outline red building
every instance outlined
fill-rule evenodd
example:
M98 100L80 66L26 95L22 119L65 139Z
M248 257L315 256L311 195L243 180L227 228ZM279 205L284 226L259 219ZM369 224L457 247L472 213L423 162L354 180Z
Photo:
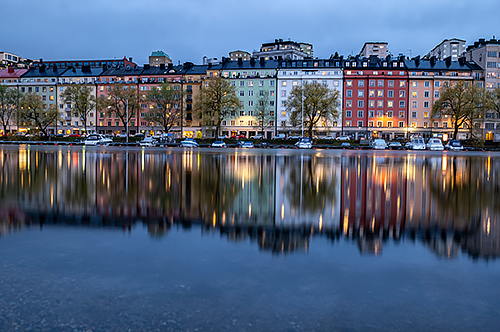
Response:
M355 138L365 137L393 139L399 137L406 137L408 133L408 75L403 57L395 58L388 57L381 59L375 56L367 58L354 57L345 61L344 75L343 116L343 132Z

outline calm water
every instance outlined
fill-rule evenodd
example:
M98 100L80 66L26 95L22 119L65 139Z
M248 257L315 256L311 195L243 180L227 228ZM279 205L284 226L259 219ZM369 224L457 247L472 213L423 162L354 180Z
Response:
M472 331L497 331L500 323L500 265L496 259L500 253L500 154L340 151L168 149L0 146L0 331Z

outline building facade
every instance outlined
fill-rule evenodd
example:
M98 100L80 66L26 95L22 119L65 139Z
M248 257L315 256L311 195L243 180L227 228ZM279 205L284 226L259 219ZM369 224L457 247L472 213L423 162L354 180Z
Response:
M286 135L297 134L302 134L302 128L295 126L290 121L290 114L285 107L285 102L290 95L295 86L299 86L307 82L318 82L339 93L339 105L342 105L343 89L342 79L343 75L342 67L343 63L343 59L328 59L324 60L316 59L309 59L305 60L284 60L279 62L277 81L277 133L285 133ZM339 108L337 119L332 122L324 121L320 121L319 125L314 130L314 134L323 136L330 135L339 135L341 130L342 120L342 115L341 108Z
M285 41L282 39L276 39L275 42L262 44L260 51L253 53L253 57L258 59L271 60L289 59L298 60L308 58L309 56L307 53L303 52L301 44L293 41ZM311 46L311 53L312 51L312 45L306 44Z
M452 39L446 39L432 49L424 58L429 58L434 57L438 60L444 60L450 56L452 61L458 61L459 57L462 57L466 50L465 40L454 38Z
M344 60L344 90L342 132L354 138L378 138L393 139L399 137L408 137L408 125L407 121L408 103L408 76L403 57L393 59L389 56L383 59L379 58L375 54L367 58L361 58L357 57Z
M158 67L161 65L167 66L172 63L172 61L167 53L164 52L159 50L160 51L153 51L149 57L149 65L152 67Z
M389 56L388 49L388 43L386 42L366 42L363 46L361 51L360 52L359 57L365 58L369 58L371 56L376 56L380 58L386 58L388 54Z

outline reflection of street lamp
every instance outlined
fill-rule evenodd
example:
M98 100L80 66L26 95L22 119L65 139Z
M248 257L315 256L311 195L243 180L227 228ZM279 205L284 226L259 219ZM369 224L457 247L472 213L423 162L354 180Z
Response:
M129 139L129 129L128 131L129 125L128 108L128 98L126 101L126 120L127 118L126 127L126 142L128 145Z

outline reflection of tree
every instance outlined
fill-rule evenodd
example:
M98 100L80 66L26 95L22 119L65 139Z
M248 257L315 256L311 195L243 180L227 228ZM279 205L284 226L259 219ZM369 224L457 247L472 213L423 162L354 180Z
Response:
M331 167L326 168L321 165L318 158L307 156L296 157L288 166L289 172L289 176L286 184L285 191L292 207L299 211L302 206L302 212L316 212L324 210L327 206L331 206L332 202L336 200L336 182L334 174L327 174L324 170L330 170L334 172L335 168Z
M427 177L431 195L441 216L437 221L444 222L452 221L453 227L461 229L470 228L470 222L479 221L483 212L488 210L492 213L500 214L500 205L494 203L494 198L500 189L498 184L493 181L488 181L483 167L483 163L477 162L472 163L470 159L453 157L449 164L446 159L441 160L445 165L438 169L430 168L429 176ZM441 168L449 168L445 172Z

